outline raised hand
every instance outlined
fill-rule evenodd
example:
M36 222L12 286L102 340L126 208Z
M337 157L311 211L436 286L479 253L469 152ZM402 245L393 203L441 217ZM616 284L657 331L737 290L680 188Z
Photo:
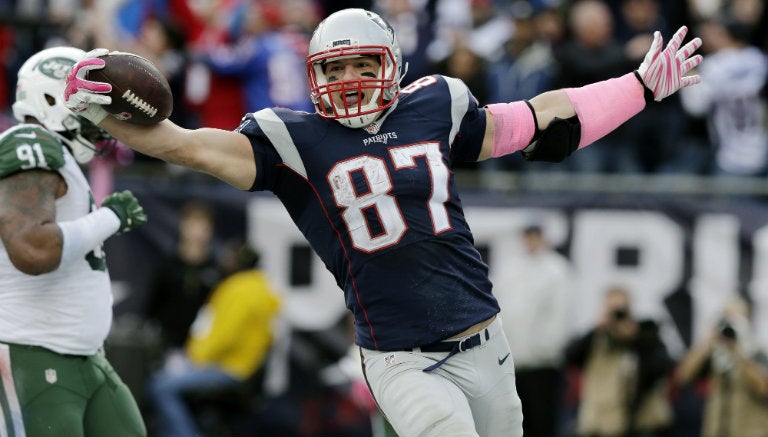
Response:
M104 60L98 57L109 53L109 49L97 48L85 54L83 58L71 68L66 78L66 85L64 93L65 105L72 111L96 124L102 121L108 114L100 105L110 105L112 99L107 94L113 89L110 83L96 82L85 79L87 72L91 70L103 68L105 64Z
M686 26L682 26L674 35L666 48L662 52L663 39L660 32L656 31L651 46L637 72L643 83L653 94L655 101L659 101L674 93L681 88L699 83L701 79L699 75L685 76L690 70L700 64L703 59L701 55L690 56L702 45L701 39L696 37L680 49L688 30Z
M134 195L128 190L111 194L103 199L101 206L108 208L115 212L120 221L120 227L117 234L130 231L139 227L147 222L147 217L143 209Z

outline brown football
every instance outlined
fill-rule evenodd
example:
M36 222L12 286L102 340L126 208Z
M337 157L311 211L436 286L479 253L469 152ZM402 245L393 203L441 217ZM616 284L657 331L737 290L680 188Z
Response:
M137 55L125 52L112 52L101 57L105 62L104 68L91 70L86 75L87 80L102 82L106 82L112 85L112 90L109 94L112 100L112 104L104 105L104 109L118 119L132 124L147 125L155 124L169 117L173 108L173 100L171 90L168 82L164 75L148 60Z

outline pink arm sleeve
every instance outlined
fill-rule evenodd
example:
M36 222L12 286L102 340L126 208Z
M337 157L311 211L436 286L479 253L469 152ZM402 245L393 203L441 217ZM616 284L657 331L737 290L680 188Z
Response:
M581 138L578 148L582 148L605 136L645 108L644 87L633 73L629 73L621 77L595 83L578 88L568 88L564 90L572 103L581 125Z
M487 105L486 108L493 117L495 127L492 152L491 157L497 157L507 155L523 149L529 145L536 131L536 122L532 111L526 102L522 101L507 103L499 103Z

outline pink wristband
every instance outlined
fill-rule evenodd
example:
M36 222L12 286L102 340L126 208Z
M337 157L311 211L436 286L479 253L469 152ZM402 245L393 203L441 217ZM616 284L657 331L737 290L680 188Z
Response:
M495 126L492 152L491 157L497 157L507 155L523 149L529 145L536 131L535 120L532 111L526 102L522 101L515 102L490 104L485 107L493 117Z
M582 148L605 136L645 108L644 88L633 73L629 73L620 77L587 85L579 88L568 88L564 90L572 103L581 125L581 138L578 148Z

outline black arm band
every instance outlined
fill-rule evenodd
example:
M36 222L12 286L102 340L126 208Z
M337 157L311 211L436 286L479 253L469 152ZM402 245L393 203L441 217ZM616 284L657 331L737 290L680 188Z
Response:
M521 152L527 161L560 162L572 153L577 149L581 138L581 125L577 116L565 119L555 117L550 123L546 129L537 133L538 138L533 143Z
M531 140L531 144L532 143L538 140L541 135L541 131L538 127L538 121L536 112L529 100L524 100L525 104L527 105L530 110L532 114L535 128L535 132Z
M642 79L642 78L637 70L632 71L640 83L643 87L644 93L644 99L646 103L646 105L648 105L654 102L654 95L652 91L645 85Z

